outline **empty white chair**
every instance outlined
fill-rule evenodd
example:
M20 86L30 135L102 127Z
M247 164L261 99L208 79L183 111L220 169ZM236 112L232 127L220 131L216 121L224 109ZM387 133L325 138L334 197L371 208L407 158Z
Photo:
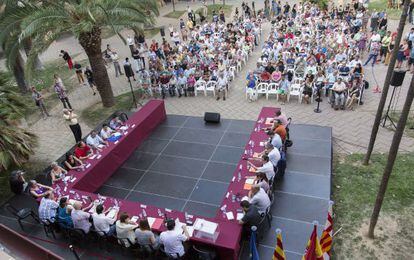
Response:
M260 94L267 95L268 83L262 83L264 82L260 83L259 83L257 87L257 94L260 95Z
M207 95L206 90L206 85L207 83L203 80L198 80L195 85L195 91L194 89L195 93L194 91L195 96L197 96L197 93L200 92L204 93L205 97Z
M268 84L268 86L266 95L266 99L270 98L269 97L269 95L276 95L278 101L279 96L278 95L278 89L279 87L277 83L272 83Z
M215 97L215 91L217 83L216 81L209 81L206 86L205 91L206 91L206 95L208 95L208 92L212 92L214 97Z
M290 85L289 90L287 97L287 101L289 102L290 100L290 96L297 96L298 100L298 103L301 103L301 99L302 95L301 96L302 90L301 84L299 84L295 83Z

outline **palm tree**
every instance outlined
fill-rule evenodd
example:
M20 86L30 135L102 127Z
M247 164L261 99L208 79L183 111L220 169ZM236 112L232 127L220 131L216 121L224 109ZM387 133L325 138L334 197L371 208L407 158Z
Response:
M31 133L23 129L18 126L18 120L24 116L24 113L27 108L26 104L22 99L19 94L11 90L12 87L8 76L4 73L0 73L0 171L6 170L15 165L20 166L29 159L29 156L33 154L33 150L36 144L36 137Z
M41 4L31 4L37 1L28 1L24 2L31 7L8 14L8 18L21 19L18 41L22 42L26 39L31 38L33 47L30 52L27 62L27 67L32 68L37 55L47 49L49 45L66 33L71 33L77 38L79 43L85 51L94 74L95 81L104 106L109 107L113 106L115 102L109 78L102 56L102 51L101 46L102 40L101 33L103 29L111 29L125 42L120 33L121 30L126 29L142 30L144 24L154 24L154 16L158 14L157 2L153 0L49 0L41 1ZM0 28L6 26L8 24L0 24Z

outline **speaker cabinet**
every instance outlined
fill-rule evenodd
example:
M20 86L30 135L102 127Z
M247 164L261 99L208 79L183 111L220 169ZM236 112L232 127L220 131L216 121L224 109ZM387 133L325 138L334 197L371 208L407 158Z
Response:
M204 119L205 122L208 123L220 123L220 115L219 113L205 112Z

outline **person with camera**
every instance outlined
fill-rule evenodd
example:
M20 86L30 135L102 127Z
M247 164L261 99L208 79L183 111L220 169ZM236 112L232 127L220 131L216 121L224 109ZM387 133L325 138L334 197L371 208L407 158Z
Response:
M77 143L82 140L82 133L81 128L78 122L78 116L74 113L72 109L65 109L67 108L63 109L63 116L65 120L68 124L75 138L76 143Z

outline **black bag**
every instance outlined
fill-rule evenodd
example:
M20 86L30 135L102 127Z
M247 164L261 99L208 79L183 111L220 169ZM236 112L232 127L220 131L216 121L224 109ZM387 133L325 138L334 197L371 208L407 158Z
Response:
M291 147L293 145L293 141L289 139L288 138L285 142L285 146L287 147Z
M364 83L364 88L367 89L369 88L369 82L365 80L364 79L363 85Z

